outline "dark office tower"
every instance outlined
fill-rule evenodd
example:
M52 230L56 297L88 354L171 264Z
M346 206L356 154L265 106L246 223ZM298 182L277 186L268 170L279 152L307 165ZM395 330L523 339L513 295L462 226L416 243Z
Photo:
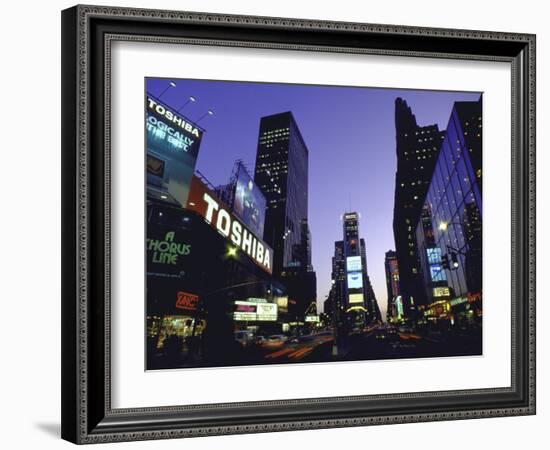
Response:
M311 234L307 219L302 219L300 223L299 234L300 232L300 239L299 243L294 245L292 260L289 264L289 266L297 267L302 267L306 271L313 271L311 249Z
M362 237L360 240L361 257L363 269L363 284L364 288L365 304L368 311L368 315L369 321L381 321L381 316L380 311L368 272L367 263L366 249L366 245L365 241Z
M330 318L331 323L334 323L334 312L333 303L332 288L331 290L326 298L323 303L323 310L326 315Z
M387 289L387 317L388 321L395 321L400 320L400 312L402 315L402 305L400 305L401 298L398 261L396 251L390 250L385 253L385 269Z
M408 317L414 316L415 304L426 304L425 292L421 281L418 250L416 245L415 232L415 227L419 220L422 207L431 179L444 134L439 129L437 125L419 126L414 115L404 99L397 98L395 104L397 170L396 175L393 228L397 255L399 263L400 286L404 309L404 314Z
M333 320L335 324L341 325L345 303L346 287L346 269L344 253L344 241L336 241L334 245L334 255L332 258L332 269L331 278L332 286L329 295L331 299L332 313Z
M482 223L481 212L474 201L464 204L464 235L467 245L467 249L465 253L465 261L466 283L469 292L481 292L482 288Z
M285 267L292 267L295 263L293 252L302 239L301 226L303 220L307 220L308 204L308 150L293 116L291 112L285 112L261 118L255 169L254 181L260 188L264 194L267 202L264 232L264 239L273 249L273 272L275 276L280 276Z

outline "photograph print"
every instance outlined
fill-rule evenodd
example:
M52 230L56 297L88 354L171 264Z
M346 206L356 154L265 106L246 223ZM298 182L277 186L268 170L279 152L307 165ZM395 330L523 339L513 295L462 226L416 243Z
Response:
M482 93L473 92L146 77L144 98L146 199L146 370L414 358L482 356Z

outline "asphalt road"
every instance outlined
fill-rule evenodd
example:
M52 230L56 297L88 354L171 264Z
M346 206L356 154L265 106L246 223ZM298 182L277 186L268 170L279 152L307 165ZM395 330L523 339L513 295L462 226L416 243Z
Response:
M443 333L402 331L387 325L373 326L361 333L349 335L340 335L335 339L332 331L324 331L309 335L292 338L281 337L269 340L261 344L253 344L243 347L236 342L222 360L168 360L161 358L151 364L150 368L224 366L318 362L370 360L481 355L482 351L481 330L457 331Z

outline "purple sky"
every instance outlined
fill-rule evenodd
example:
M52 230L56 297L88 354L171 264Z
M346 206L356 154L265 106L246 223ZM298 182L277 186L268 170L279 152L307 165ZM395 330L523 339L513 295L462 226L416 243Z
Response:
M385 317L387 299L384 266L384 255L387 250L395 248L392 225L395 175L396 170L394 104L396 96L404 98L411 107L419 125L437 124L445 130L454 101L479 99L479 93L279 84L188 80L174 79L176 86L168 89L160 99L177 109L192 95L197 101L186 106L181 112L192 120L201 117L209 108L214 111L214 116L208 116L198 123L206 129L199 153L197 168L215 185L227 183L235 159L242 158L253 173L258 139L259 120L263 116L285 111L292 111L309 150L309 220L312 236L312 252L313 266L317 273L318 305L321 306L330 288L331 262L335 241L341 239L343 234L341 216L346 211L357 211L361 214L359 232L366 241L368 270L383 317ZM147 90L158 97L168 85L169 79L149 79Z

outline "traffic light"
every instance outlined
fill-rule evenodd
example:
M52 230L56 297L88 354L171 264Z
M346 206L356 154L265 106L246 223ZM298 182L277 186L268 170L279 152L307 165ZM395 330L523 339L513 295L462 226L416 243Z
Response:
M449 255L448 254L444 254L443 256L442 254L441 260L443 269L448 270L450 270L449 257Z

